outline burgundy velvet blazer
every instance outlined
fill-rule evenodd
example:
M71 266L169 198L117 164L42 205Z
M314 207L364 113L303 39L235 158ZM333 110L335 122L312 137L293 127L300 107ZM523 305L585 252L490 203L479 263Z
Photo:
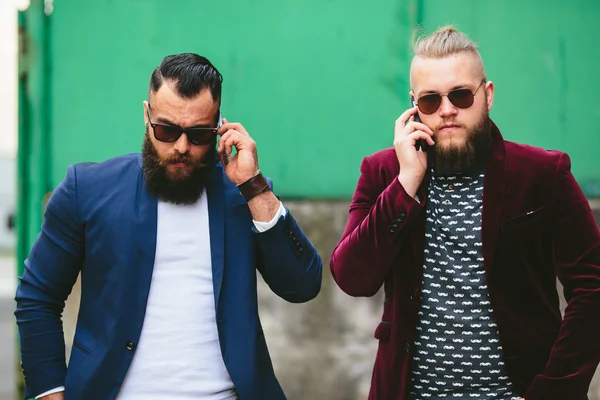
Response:
M498 326L507 372L515 386L516 394L531 400L587 400L587 390L600 358L600 234L588 202L570 171L570 160L567 154L504 141L497 127L493 125L492 145L485 169L482 231L484 264L494 315ZM425 210L428 178L423 181L418 193L420 203L408 195L398 181L399 166L394 149L390 148L366 157L361 164L361 174L349 210L347 226L331 257L331 271L338 286L350 296L373 296L384 285L385 295L382 320L374 332L379 343L371 384L369 400L408 400L411 382L412 349L418 318L424 248ZM556 277L562 282L568 303L563 320L560 313Z

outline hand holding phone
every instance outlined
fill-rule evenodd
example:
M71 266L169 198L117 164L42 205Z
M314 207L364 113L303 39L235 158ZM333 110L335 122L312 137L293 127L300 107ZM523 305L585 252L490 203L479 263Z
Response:
M427 144L425 140L421 139L420 139L416 141L415 147L418 152L420 150L425 152L429 150L430 146ZM419 115L417 110L417 112L414 116L414 121L417 122L421 122ZM417 105L416 101L411 96L411 102L413 107L416 107Z
M428 126L416 121L416 108L409 108L396 120L394 132L394 148L399 165L399 171L398 180L409 196L414 197L426 173L428 161L428 154L423 151L418 151L416 147L417 141L421 139L430 146L435 145L432 137L433 132Z

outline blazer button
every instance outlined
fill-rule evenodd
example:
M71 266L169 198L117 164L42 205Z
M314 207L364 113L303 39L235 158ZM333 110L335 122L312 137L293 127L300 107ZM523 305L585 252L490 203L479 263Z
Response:
M410 343L407 342L405 345L405 349L406 353L410 353L411 349L411 347Z
M126 342L125 346L127 350L132 351L135 349L135 343L134 343L130 341L129 341L127 342Z
M412 293L411 293L409 297L411 301L412 300L415 300L417 297L416 293L414 292Z

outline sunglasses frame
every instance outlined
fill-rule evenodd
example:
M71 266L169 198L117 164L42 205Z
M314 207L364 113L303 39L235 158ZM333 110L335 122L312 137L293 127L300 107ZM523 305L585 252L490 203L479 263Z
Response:
M479 85L474 92L473 92L467 88L454 89L448 92L444 93L429 93L422 96L417 99L417 106L420 112L426 115L432 115L438 111L442 103L443 97L448 97L449 101L456 107L460 109L468 109L474 104L474 100L477 93L482 86L487 82L484 78ZM461 107L456 104L452 101L450 97L451 93L458 91L466 91L472 94L473 102L469 106L465 107ZM428 113L422 110L419 106L419 100L420 100L428 96L438 96L440 100L438 105L436 109L432 112Z
M211 143L213 137L216 138L218 129L222 126L222 118L220 110L218 112L218 120L216 128L207 128L203 127L193 128L185 128L175 125L161 124L152 122L150 107L150 103L146 102L147 106L148 120L152 128L154 137L159 141L165 143L176 143L185 132L188 140L191 144L199 146L203 146L207 145ZM156 127L162 127L170 129L175 129L178 131L178 135L172 140L164 140L160 138L156 135ZM205 142L199 143L191 139L189 133L193 133L196 132L200 132L203 138L206 133L211 133L212 135L211 140Z

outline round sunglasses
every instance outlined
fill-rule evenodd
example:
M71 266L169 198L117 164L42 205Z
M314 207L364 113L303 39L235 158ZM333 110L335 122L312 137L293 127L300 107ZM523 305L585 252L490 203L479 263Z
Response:
M159 124L152 121L150 110L150 105L148 102L148 114L149 122L153 130L155 138L159 141L167 143L174 143L185 133L190 143L194 145L207 145L212 143L216 137L218 129L222 125L222 120L220 110L218 113L218 120L216 128L208 127L199 127L185 128L175 125Z
M439 93L432 93L421 96L417 101L417 107L424 115L430 115L436 112L439 108L442 102L442 97L447 96L450 102L455 106L461 109L467 109L473 105L475 96L478 91L486 81L484 79L474 92L468 89L455 89L445 94Z

